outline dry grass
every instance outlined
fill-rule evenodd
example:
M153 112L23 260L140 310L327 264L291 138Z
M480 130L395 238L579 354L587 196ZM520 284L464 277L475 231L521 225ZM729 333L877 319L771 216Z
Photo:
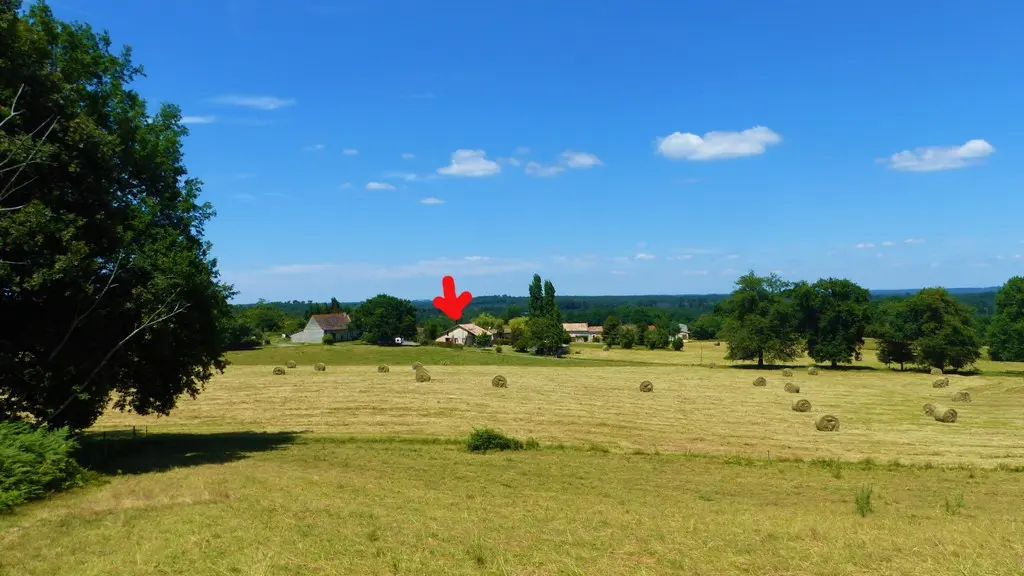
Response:
M1024 463L1024 380L1002 376L949 376L959 389L969 389L974 401L962 409L957 426L941 426L920 417L923 402L946 403L951 397L945 389L934 389L917 374L826 371L802 384L801 394L812 402L815 410L803 415L789 409L791 398L779 386L750 395L750 370L649 365L641 367L560 368L503 366L503 374L517 384L498 396L478 384L494 377L494 367L474 366L435 367L431 371L433 386L416 385L405 371L379 375L371 366L334 368L323 374L301 371L274 378L267 367L234 366L212 380L206 391L195 400L184 399L169 418L141 417L113 412L99 419L97 429L145 424L152 431L308 430L326 434L456 436L485 423L517 437L533 437L543 442L595 443L620 451L695 452L803 457L899 459L904 462L971 463L977 466ZM827 413L838 415L843 423L841 432L825 435L814 432L815 417ZM658 395L627 394L641 380L659 381ZM757 414L756 418L721 418L728 413Z

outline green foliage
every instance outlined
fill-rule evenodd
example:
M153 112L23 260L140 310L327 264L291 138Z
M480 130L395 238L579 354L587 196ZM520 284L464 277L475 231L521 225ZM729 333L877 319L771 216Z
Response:
M504 324L503 320L487 313L482 313L473 318L471 322L476 325L489 330L495 330L500 331Z
M684 342L682 338L678 337L672 340L671 346L674 351L678 351L682 350L684 346Z
M618 317L614 315L609 315L604 321L602 325L602 339L604 343L610 346L618 344L621 333L621 322Z
M947 514L952 515L956 515L965 505L964 495L962 491L953 495L952 499L947 497L945 501L945 509Z
M855 498L855 509L860 516L865 517L869 514L874 512L872 501L872 487L866 486L857 491Z
M632 328L634 339L635 344L641 346L645 346L647 342L647 338L649 331L647 324L637 324Z
M503 352L503 348L501 345L497 345L494 347L494 351L499 354Z
M869 291L846 279L827 278L819 280L813 284L799 283L793 288L793 298L799 317L799 329L805 338L807 353L817 363L829 362L834 368L840 363L851 364L858 349L863 343L864 333L870 319L868 307L869 301Z
M621 348L626 349L630 349L633 347L636 340L635 331L633 330L622 330L619 339L619 344Z
M509 342L516 351L525 351L528 347L529 338L528 335L528 317L519 316L510 319L507 323L507 334Z
M335 344L335 340L333 336L329 334L324 334L321 340L322 344L327 345L331 345Z
M917 329L913 324L904 301L892 300L883 303L878 309L876 315L875 330L878 340L877 358L885 364L898 363L902 372L906 364L917 362L913 345Z
M958 370L974 363L980 356L981 343L974 325L971 311L955 299L943 288L926 288L909 298L904 303L910 324L915 327L914 351L919 363L944 369L948 366Z
M201 181L189 177L183 163L182 140L187 134L178 106L163 103L151 116L146 101L128 87L143 71L131 61L131 49L111 53L112 39L83 24L70 24L56 19L48 6L40 2L19 13L9 0L0 4L0 106L10 107L18 93L17 111L0 130L0 190L6 190L0 199L0 302L5 332L0 347L0 413L23 413L53 426L80 429L89 427L114 397L114 407L144 414L169 414L182 394L196 396L215 371L224 369L225 321L229 316L231 288L221 282L203 230L214 214L212 206L200 202Z
M759 366L763 366L765 361L792 361L799 353L798 313L791 297L791 285L774 274L761 278L751 272L736 280L737 287L728 299L721 304L725 318L720 335L728 342L728 351L725 357L730 360L757 360Z
M555 301L555 290L553 284L549 281L542 282L541 277L535 273L529 289L531 297L530 304L530 313L527 319L524 333L515 342L517 349L525 349L534 348L537 354L544 355L561 355L564 346L570 342L571 338L563 328L559 311Z
M996 295L995 306L995 314L988 329L989 343L989 355L992 360L1024 362L1024 277L1016 276L1009 279L1003 286Z
M491 346L492 342L492 337L490 334L484 333L474 339L474 342L477 347L487 347Z
M534 274L532 281L529 287L529 298L528 317L538 317L544 315L544 304L543 284L540 274Z
M15 506L42 497L51 492L79 485L84 477L84 473L73 457L77 444L70 438L68 428L54 430L43 426L37 428L24 421L0 421L0 512L8 511Z
M554 285L550 280L544 281L543 292L543 315L553 319L556 323L561 324L562 320L560 312L556 302Z
M312 315L345 313L353 313L354 308L350 305L343 304L336 299L332 297L331 301L326 303L310 303L304 313L302 319L304 324Z
M698 340L712 340L717 338L722 325L722 319L718 314L708 313L700 316L689 327L691 338Z
M506 451L514 451L523 450L525 446L524 442L520 440L506 435L496 430L489 428L482 428L480 429L474 429L467 441L466 447L468 451L473 452Z
M396 336L408 339L412 339L417 335L416 322L416 310L410 301L398 298L385 294L380 294L362 303L353 314L353 322L362 333L364 342L379 344L391 344Z

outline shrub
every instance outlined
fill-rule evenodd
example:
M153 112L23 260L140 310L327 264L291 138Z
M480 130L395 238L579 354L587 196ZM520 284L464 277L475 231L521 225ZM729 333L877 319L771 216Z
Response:
M785 392L790 393L799 393L800 389L799 385L791 382L787 382L784 387Z
M297 367L297 363L295 361L291 361L291 360L286 363L287 368L292 369L296 368Z
M756 387L764 387L767 385L767 381L765 377L761 376L759 376L754 379L753 384Z
M793 372L790 368L786 368L782 370L782 375L785 377L791 377L793 376Z
M812 407L810 401L806 399L802 399L795 401L792 405L792 410L799 412L809 412Z
M839 427L839 419L832 415L822 415L816 422L816 429L819 431L823 431L827 432L838 431Z
M322 344L327 345L333 345L335 342L333 336L326 334L322 337Z
M608 346L607 344L602 347L602 351L608 352L611 349L609 345Z
M945 508L948 515L956 515L965 505L963 492L959 492L954 495L951 501L947 496L945 503Z
M649 350L654 350L658 347L657 344L656 340L654 338L650 338L646 341L646 345Z
M647 380L645 380L640 383L640 392L653 392L653 383Z
M326 365L322 363L318 363L314 364L314 370L318 372L322 372L326 370Z
M450 361L446 360L441 360L439 364L442 366L448 366L450 365Z
M44 427L36 428L24 421L0 421L0 512L7 511L20 504L43 497L48 493L80 485L84 479L84 472L73 458L77 445L66 428L54 430Z
M504 376L500 375L496 375L492 380L492 387L505 388L507 387L507 380Z
M502 345L496 345L494 349L496 353L501 353L503 352L503 348Z
M857 513L863 517L865 517L874 511L871 500L873 489L869 486L859 489L855 496L855 506Z
M474 429L467 441L467 449L471 452L507 451L511 450L516 451L525 449L525 445L523 441L506 435L496 430L489 428L484 428L480 429Z
M672 340L671 346L674 351L678 351L682 350L683 346L683 341L681 337L678 337Z
M968 391L957 391L952 398L952 402L967 403L971 402L971 397Z
M388 373L389 371L389 366L387 365L383 365L383 364L377 366L377 372L380 373Z
M812 375L813 376L818 375L819 372L817 367L815 366L810 366L807 371L808 375Z
M273 370L273 374L276 375L284 375L287 373L286 372L285 368L281 367L275 367Z

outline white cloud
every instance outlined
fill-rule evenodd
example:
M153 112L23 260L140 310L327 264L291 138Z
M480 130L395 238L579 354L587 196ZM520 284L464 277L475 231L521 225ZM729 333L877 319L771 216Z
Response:
M726 276L736 275L737 271L733 269L723 269L719 274L719 275Z
M616 270L612 270L610 273L613 275L626 275L626 272L624 271Z
M960 146L937 146L921 147L896 153L880 162L887 162L891 169L904 171L919 172L926 172L946 170L966 167L977 163L977 161L990 155L995 151L994 147L983 139L972 139Z
M224 95L214 98L213 101L221 104L244 107L262 110L272 110L295 105L296 101L292 99L269 96Z
M208 124L213 123L217 120L215 116L183 116L181 119L181 123L186 124Z
M868 242L869 243L859 243L855 245L855 248L860 249L867 249L874 248L876 244L872 243Z
M709 275L709 270L689 270L681 272L683 275L692 276L705 276Z
M487 256L479 256L473 255L475 256L465 256L463 260L472 261L490 261L494 259Z
M725 258L729 260L734 260L739 259L740 256L737 254L730 254L725 256Z
M434 197L428 197L420 200L420 204L433 205L444 204L444 201L438 198Z
M437 169L437 173L444 175L468 177L481 177L494 175L500 172L500 167L498 163L487 159L485 150L459 149L451 155L451 165Z
M681 255L670 256L667 260L690 260L693 258L693 254L683 254Z
M555 176L564 171L563 166L556 165L546 166L536 162L532 161L526 164L525 169L525 173L528 175L540 177L550 177Z
M640 252L642 253L636 253L635 258L637 260L652 260L656 258L654 255L647 253Z
M925 239L915 238L909 238L904 240L904 243L909 244L921 244L925 243Z
M350 148L346 148L341 152L345 155L350 156L358 155L358 153L359 153L357 149Z
M348 189L350 189L354 186L349 182L347 182L340 185L339 188L343 190Z
M364 263L320 263L283 265L255 271L258 275L299 275L316 273L321 278L325 277L335 281L374 281L429 277L441 278L447 275L458 277L484 276L536 270L538 266L536 262L524 260L490 258L492 259L441 258L416 261L410 264L385 265Z
M601 160L596 156L592 154L581 152L575 152L570 150L566 150L561 155L562 159L567 166L574 169L587 168L598 165L602 165Z
M370 182L366 184L366 190L395 190L395 186L388 183L376 182Z
M529 154L530 152L530 147L520 146L515 149L514 154L519 156Z
M740 132L720 131L706 132L703 137L690 133L675 132L665 137L658 138L658 153L668 158L700 161L743 157L763 154L768 146L778 144L782 139L780 135L766 127L758 126Z
M305 145L304 150L309 151L320 151L326 148L324 144L315 144L313 145L306 146Z
M712 249L695 247L686 248L680 249L677 252L684 255L703 255L716 254L721 252L721 249Z
M888 247L894 246L895 243L892 241L887 241L889 240L881 242L881 246Z
M413 159L415 158L415 154L411 153L404 153L400 155L402 159L407 160Z

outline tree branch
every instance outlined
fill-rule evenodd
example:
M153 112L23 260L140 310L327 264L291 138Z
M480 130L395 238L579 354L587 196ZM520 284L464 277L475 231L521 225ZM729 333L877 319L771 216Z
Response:
M96 307L105 294L111 287L116 286L113 282L119 271L122 253L119 253L110 276L105 285L91 306L86 310L84 314L78 315L77 312L73 321L60 342L54 350L49 355L47 361L52 361L68 341L70 337L81 321L85 319Z
M50 133L56 125L57 120L51 116L41 124L26 137L30 140L35 139L38 132L45 127L45 132L38 138L27 159L21 162L8 166L14 159L23 146L20 142L4 159L0 160L0 174L13 170L15 171L8 181L4 183L0 189L0 202L35 180L33 178L13 188L12 187L26 166L38 162L36 156L45 142ZM10 110L0 122L0 128L22 112L16 109L17 102L25 86L21 85L11 104ZM0 207L0 212L17 210L25 206L23 204L15 207Z

